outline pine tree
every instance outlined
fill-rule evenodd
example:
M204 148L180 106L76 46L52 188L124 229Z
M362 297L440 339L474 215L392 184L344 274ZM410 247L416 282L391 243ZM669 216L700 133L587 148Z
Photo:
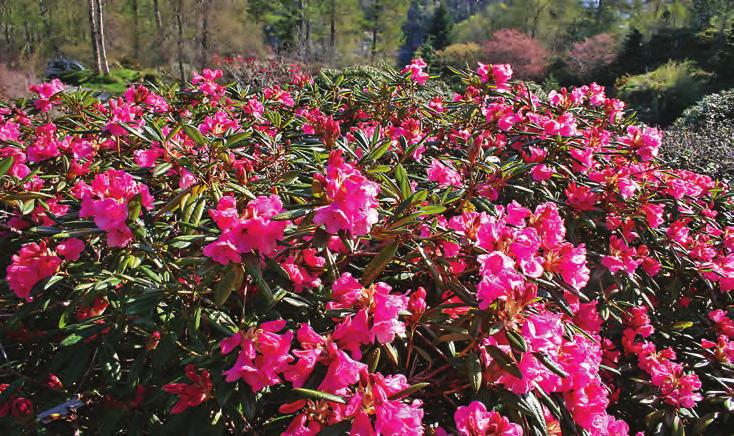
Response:
M448 9L442 3L435 9L427 35L428 41L435 50L441 50L450 44L450 34L453 23Z

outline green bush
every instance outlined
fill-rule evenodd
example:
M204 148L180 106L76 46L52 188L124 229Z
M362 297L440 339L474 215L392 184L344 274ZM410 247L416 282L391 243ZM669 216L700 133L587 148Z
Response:
M729 181L734 180L734 88L718 93L709 95L705 97L695 105L685 111L666 132L666 140L662 150L664 157L677 167L684 168L693 168L708 175Z
M126 90L129 83L143 81L153 82L157 79L157 75L151 72L147 72L123 68L110 70L109 75L105 76L101 75L97 75L91 70L76 71L63 74L59 77L64 83L75 86L80 86L89 89L96 90L113 94L120 94Z
M616 86L618 96L629 103L632 108L638 111L639 118L646 122L664 125L669 125L687 108L700 98L705 93L711 74L697 67L693 61L670 61L652 71L641 75L623 77L618 80Z

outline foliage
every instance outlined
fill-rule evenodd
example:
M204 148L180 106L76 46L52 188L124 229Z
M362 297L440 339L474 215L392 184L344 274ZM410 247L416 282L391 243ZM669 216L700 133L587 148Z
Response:
M453 23L449 12L443 4L440 4L435 10L429 27L426 35L430 43L435 50L441 50L450 44L449 36L450 38L451 28Z
M484 55L481 45L471 42L469 43L458 43L450 45L436 53L436 61L443 65L449 65L457 68L461 68L467 65L476 65L477 62L484 60Z
M628 102L638 111L640 119L657 122L663 125L669 124L687 108L694 103L704 94L710 75L697 67L693 62L688 61L682 62L671 61L650 72L636 76L629 76L621 78L617 81L616 88L620 97Z
M678 167L691 168L711 176L729 181L734 180L734 90L728 90L719 93L708 95L684 112L666 132L666 138L665 145L662 150L664 157Z
M629 430L673 434L730 429L734 320L728 312L734 287L734 204L727 186L695 173L667 168L656 158L661 134L623 114L623 105L597 85L539 95L510 80L510 66L494 64L458 74L467 87L455 99L433 92L423 61L415 60L402 71L369 69L354 77L346 73L294 74L286 82L264 87L222 86L220 71L205 70L182 88L132 86L123 96L100 102L83 89L68 94L58 81L33 87L36 100L4 103L0 109L0 172L5 280L1 300L0 422L5 435L35 430L56 433L269 433L446 434L628 434Z
M111 94L122 94L128 87L130 83L144 81L152 82L156 80L156 74L151 72L145 72L122 68L110 69L110 74L106 76L97 75L91 70L74 71L62 74L60 78L64 83L74 86L80 86L87 89L100 91Z
M600 70L609 66L615 59L617 55L617 45L613 36L609 34L599 34L573 44L567 55L568 59L567 61L570 71L582 80L588 80L594 76Z
M536 79L541 78L547 66L548 52L539 42L523 33L513 29L502 29L495 32L490 39L483 44L485 62L496 63L508 63L512 65L517 77L524 79Z

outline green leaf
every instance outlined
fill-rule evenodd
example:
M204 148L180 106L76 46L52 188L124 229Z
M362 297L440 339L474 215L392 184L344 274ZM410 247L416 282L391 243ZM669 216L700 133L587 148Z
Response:
M13 156L11 156L0 160L0 177L4 176L9 170L12 166L13 162Z
M475 394L478 393L482 385L483 373L479 356L475 354L471 354L467 361L467 368L468 374L471 380L473 390Z
M401 390L393 394L388 397L389 400L398 400L408 396L412 395L417 392L430 386L432 384L427 382L421 382L423 383L418 383Z
M215 293L214 302L216 306L222 306L227 300L232 292L242 287L245 275L245 272L241 264L234 264L229 269L216 286Z
M302 388L294 388L293 391L302 396L307 398L311 398L329 401L338 403L342 404L346 404L346 400L340 396L335 395L331 394L321 391Z
M135 221L140 215L142 207L142 198L140 193L138 193L129 201L127 206L128 208L128 216L127 221L131 222Z
M362 282L365 286L369 286L379 275L394 257L396 254L400 243L396 240L392 240L388 245L383 248L377 256L375 256L365 268L362 277Z
M565 371L549 358L545 353L541 352L533 352L533 355L539 360L552 372L560 377L565 378L569 376Z
M73 345L79 342L84 338L76 333L72 333L65 338L61 341L60 346L65 347Z
M400 188L401 194L403 200L409 198L412 193L412 188L411 188L407 173L402 164L397 164L395 168L395 176L397 181Z
M252 254L245 255L245 267L249 275L253 278L265 300L269 303L273 301L273 294L268 284L263 277L259 258Z
M204 137L199 130L195 127L187 124L183 126L183 129L187 135L199 145L207 145L207 142Z
M505 333L510 345L513 350L518 352L523 353L527 351L527 345L524 339L520 334L513 330L506 330Z
M311 211L311 208L296 208L298 209L288 210L276 215L271 219L275 221L280 221L291 220L307 214Z
M491 345L487 345L486 348L487 351L496 362L506 371L512 375L516 377L521 379L523 377L522 373L514 360L506 353L499 348L495 346Z

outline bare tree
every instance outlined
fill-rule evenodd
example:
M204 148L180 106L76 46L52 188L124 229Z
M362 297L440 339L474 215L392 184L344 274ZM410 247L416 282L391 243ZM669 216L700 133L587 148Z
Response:
M140 51L140 42L139 13L138 0L131 0L131 8L133 23L133 56L136 61L140 60L139 59Z
M177 0L175 4L175 11L178 34L177 43L178 60L180 79L181 83L185 82L185 75L183 61L183 21L182 17L183 13L183 0Z
M98 44L98 49L101 62L101 71L103 75L109 75L109 68L106 49L104 26L104 0L95 0L96 12L96 17Z
M162 22L159 4L158 0L153 0L153 11L156 27L156 28L159 33L160 34L162 26Z
M99 75L102 70L100 54L98 44L98 31L96 23L96 0L87 0L88 16L89 16L90 34L92 47L94 66L95 73Z
M210 4L210 0L200 0L201 12L201 24L200 47L200 70L207 66L209 46L209 32L208 21Z
M336 0L331 0L330 5L330 45L331 55L333 59L336 55Z
M55 56L59 54L59 50L57 38L53 31L51 27L51 20L49 16L49 9L46 0L39 0L39 13L41 17L46 35L50 42L52 50Z

